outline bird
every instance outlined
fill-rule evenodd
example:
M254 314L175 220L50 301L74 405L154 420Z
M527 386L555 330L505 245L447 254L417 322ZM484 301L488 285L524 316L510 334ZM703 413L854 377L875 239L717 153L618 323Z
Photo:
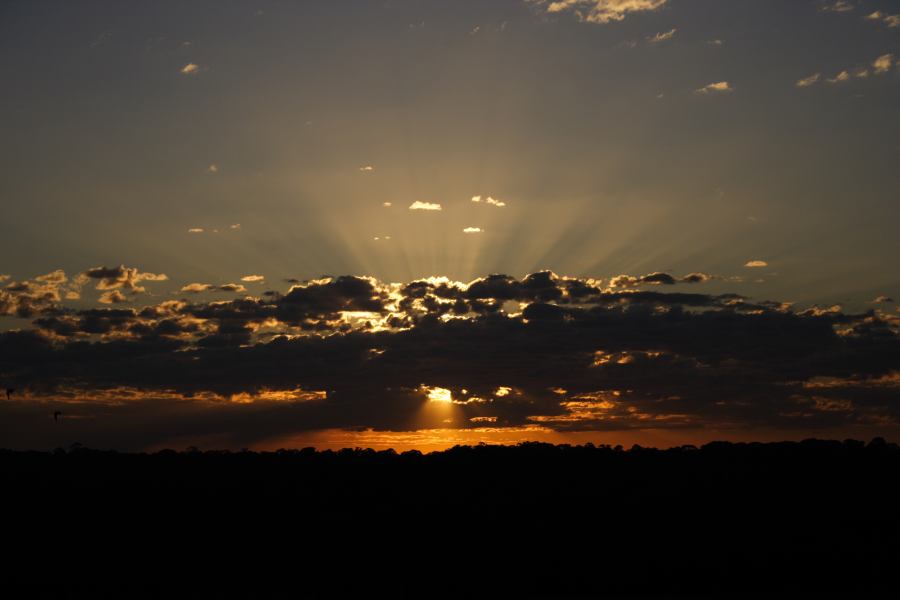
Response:
M6 394L7 400L10 400L11 399L11 395L17 390L14 388L6 388Z
M63 413L60 411L58 410L53 413L54 421L58 421L58 419Z

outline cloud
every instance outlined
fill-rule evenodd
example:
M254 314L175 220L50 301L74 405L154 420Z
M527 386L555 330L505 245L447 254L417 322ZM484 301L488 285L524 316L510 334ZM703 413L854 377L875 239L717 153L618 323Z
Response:
M801 79L796 82L796 87L808 87L813 85L820 80L820 73L815 73L807 77Z
M900 26L900 14L889 15L877 10L864 17L865 19L873 21L882 21L887 27L892 28Z
M233 283L229 283L214 288L218 291L237 293L243 293L247 292L246 287L240 284Z
M768 262L761 260L750 260L744 264L744 267L751 268L757 268L768 267Z
M506 207L506 202L498 200L490 196L484 197L480 195L476 195L471 198L471 202L476 203L482 203L495 206L499 208Z
M467 234L478 233L482 233L483 231L481 228L477 227L467 227L463 229L463 232Z
M188 231L188 233L196 233L194 234L200 233L204 233L204 229L202 228L189 228Z
M384 207L392 207L392 202L383 202L382 205Z
M796 312L782 302L752 302L738 295L604 289L598 281L542 271L519 278L494 273L467 283L437 277L391 284L366 277L343 276L310 281L258 298L231 298L210 302L168 301L144 307L110 306L37 315L30 329L0 332L0 362L31 403L51 400L83 418L73 420L80 441L91 445L108 431L147 446L163 443L174 429L187 436L213 435L237 446L303 431L334 428L403 431L432 428L467 429L485 421L500 429L538 425L558 432L703 427L800 429L900 422L896 396L900 388L900 324L877 311L849 315L837 307ZM26 444L42 431L8 411L2 419ZM676 277L658 271L639 278L664 287L704 277ZM430 423L426 412L441 401L454 409Z
M668 0L532 0L534 4L547 13L552 14L570 12L575 15L578 20L590 23L603 24L623 20L630 13L637 13L657 10L666 4Z
M121 265L117 267L94 267L83 272L77 277L80 283L85 284L91 281L96 281L95 289L102 291L101 302L106 303L119 303L125 301L124 292L134 296L146 292L146 288L139 284L145 281L164 281L168 279L167 275L142 272L137 269Z
M200 66L192 62L190 62L180 69L180 72L185 75L190 75L197 74L200 70Z
M722 93L729 93L734 90L727 81L721 81L719 82L711 83L695 90L695 93L699 94Z
M266 278L262 275L248 275L241 278L241 281L248 282L261 282Z
M827 12L846 12L854 10L855 6L847 0L836 0L820 7L820 11Z
M892 298L885 295L879 295L870 302L873 303L879 304L883 303L893 303L894 301Z
M215 163L208 165L208 172L212 173L214 174L219 172L219 167Z
M128 302L128 299L120 290L116 289L114 290L108 291L101 294L99 298L99 302L103 304L116 304Z
M873 70L877 74L882 74L888 72L892 68L894 60L893 58L893 54L885 54L876 58L872 63Z
M228 227L232 230L237 230L241 229L241 224L239 223L235 223L237 224L232 224Z
M830 78L826 81L833 84L845 82L850 79L850 75L847 70L843 70L837 74L834 78Z
M672 29L666 32L659 32L652 36L649 36L646 38L649 43L657 43L670 40L674 37L677 30L676 28L672 28Z
M183 286L180 290L180 292L185 293L200 293L212 290L215 286L210 284L196 283L191 283Z
M442 211L442 206L438 203L432 203L419 201L415 201L409 206L409 210Z
M366 165L358 168L360 172L369 173L373 172L375 170L373 166L371 165Z

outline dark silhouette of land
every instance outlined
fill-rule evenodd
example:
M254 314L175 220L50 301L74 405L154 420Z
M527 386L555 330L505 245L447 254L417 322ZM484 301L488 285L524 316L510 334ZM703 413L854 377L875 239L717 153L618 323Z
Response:
M7 582L24 582L45 595L91 596L99 590L131 597L172 597L181 593L212 597L367 597L381 591L395 597L669 597L673 594L888 592L900 589L900 507L897 480L900 470L900 447L877 438L869 443L807 440L799 443L736 444L720 443L664 450L539 444L461 447L430 454L371 450L247 452L164 451L153 454L122 454L75 447L50 453L0 451L0 475L4 484L5 548L16 550L6 562Z

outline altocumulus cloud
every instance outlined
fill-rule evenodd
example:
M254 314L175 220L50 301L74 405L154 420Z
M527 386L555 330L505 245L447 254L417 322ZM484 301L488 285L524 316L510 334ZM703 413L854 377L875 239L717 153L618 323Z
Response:
M19 399L0 405L0 431L10 447L42 445L47 404L64 405L72 435L88 445L140 448L162 444L176 431L183 436L214 436L233 448L308 430L332 428L402 431L427 428L534 427L563 431L701 427L806 429L855 425L896 426L900 417L900 318L892 312L845 313L838 307L797 310L782 302L754 301L739 295L648 291L544 271L518 278L495 273L466 283L437 277L393 284L358 276L329 277L250 297L204 302L173 300L142 306L71 309L50 297L31 312L17 313L27 327L0 332L0 354L5 376L22 392ZM422 417L434 389L452 400L453 410L432 424ZM680 278L659 272L640 277L646 285L666 287L707 277L694 273ZM130 277L122 269L105 269L95 277L122 291Z

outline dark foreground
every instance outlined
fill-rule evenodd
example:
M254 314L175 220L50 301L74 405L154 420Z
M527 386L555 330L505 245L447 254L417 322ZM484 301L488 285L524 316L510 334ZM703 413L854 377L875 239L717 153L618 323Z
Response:
M314 452L121 454L80 449L50 453L0 452L5 522L2 587L24 584L27 593L9 597L243 597L247 598L370 597L386 592L391 597L597 597L836 592L900 590L899 446L876 440L870 443L813 441L772 444L715 444L662 451L526 444L515 447L461 447L429 455L369 451Z

